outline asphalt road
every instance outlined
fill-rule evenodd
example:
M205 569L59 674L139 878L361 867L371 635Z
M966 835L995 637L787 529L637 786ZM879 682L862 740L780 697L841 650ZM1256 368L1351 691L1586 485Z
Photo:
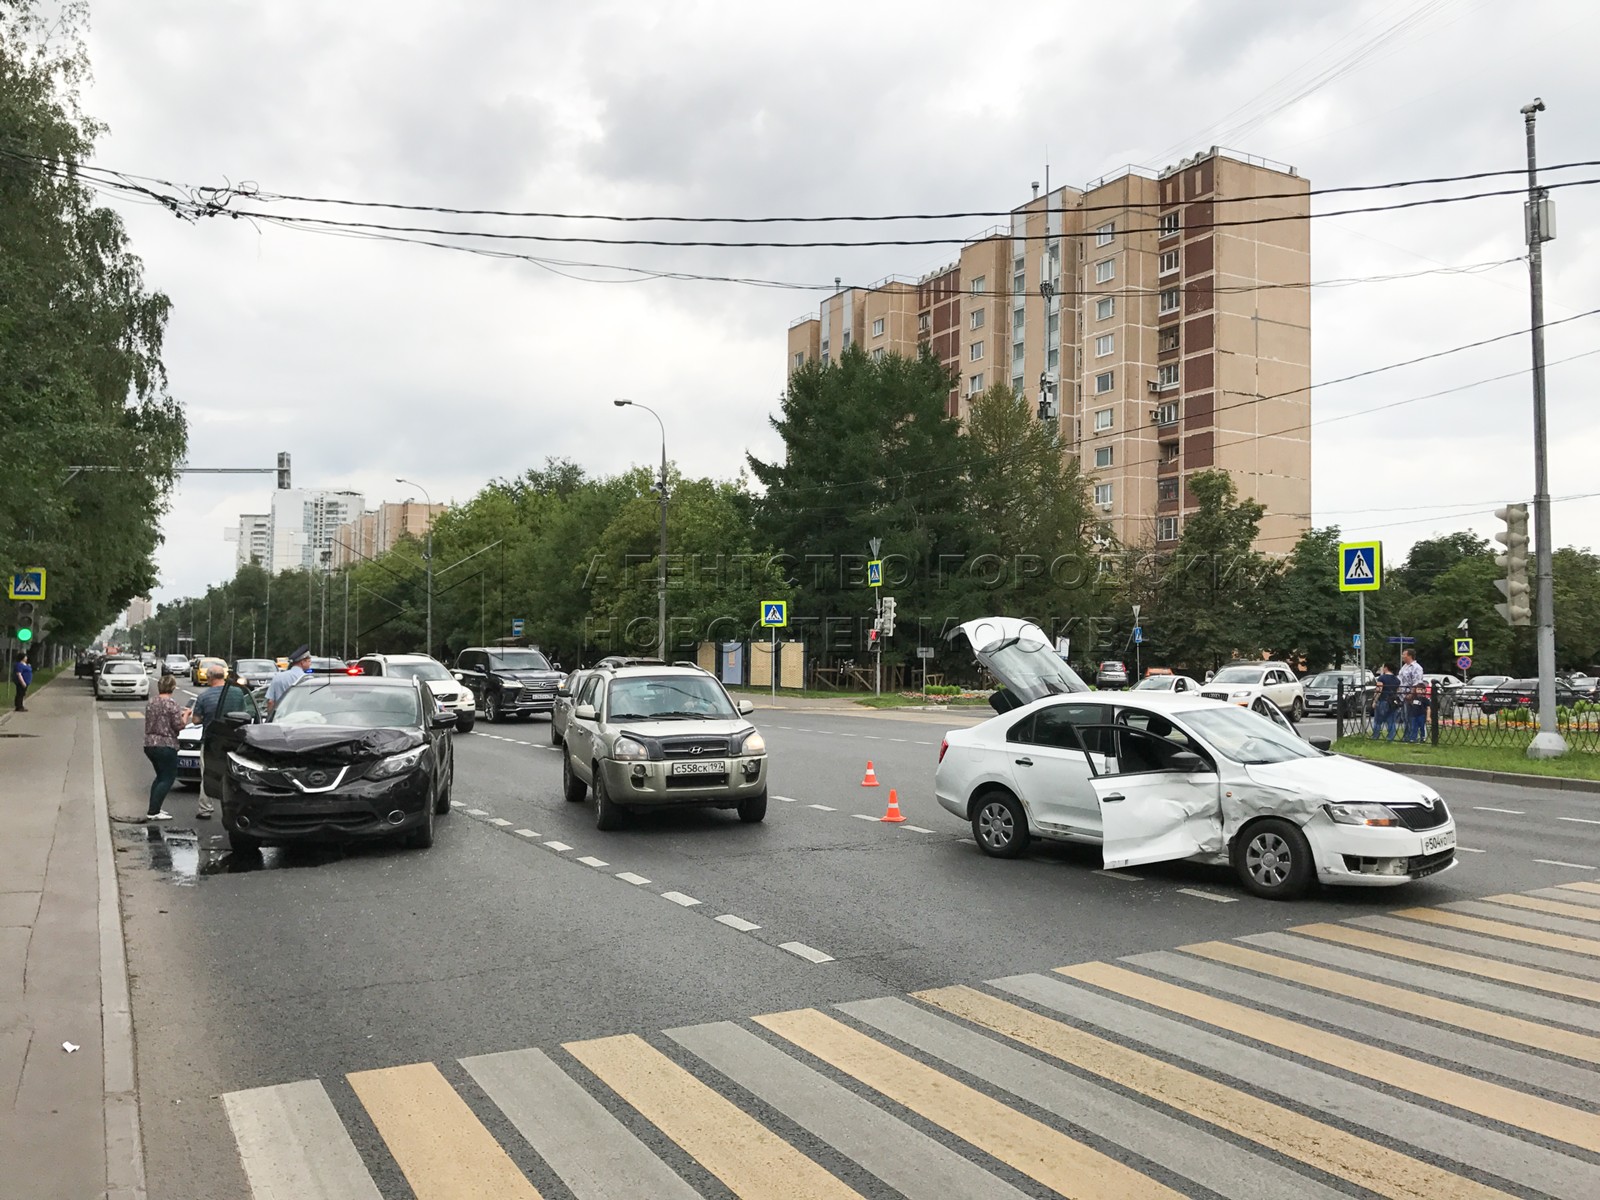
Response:
M931 797L940 733L955 716L759 711L770 750L773 800L766 823L749 827L723 812L659 814L613 834L595 830L592 803L567 804L545 723L485 726L456 738L455 808L432 850L270 850L257 862L234 862L215 822L194 820L194 792L174 792L170 825L117 828L152 1197L248 1196L268 1178L307 1196L531 1196L669 1195L675 1179L703 1195L894 1195L1052 1195L1066 1185L1038 1163L1073 1160L1101 1195L1367 1195L1385 1172L1455 1196L1474 1179L1513 1195L1600 1195L1600 1086L1592 1072L1600 1035L1600 922L1600 896L1560 886L1600 878L1600 797L1437 781L1458 818L1461 866L1403 891L1327 891L1294 905L1250 898L1225 871L1183 864L1102 872L1092 851L1041 846L1020 861L988 860ZM1242 952L1326 962L1294 928L1316 923L1380 935L1373 918L1436 954L1473 950L1503 975L1556 970L1580 999L1486 995L1473 1035L1437 1018L1442 996L1472 1002L1477 984L1406 980L1415 962L1340 976L1418 987L1403 1017L1363 994L1347 1001L1170 950L1261 935L1291 940ZM1258 1131L1215 1136L1217 1096L1183 1099L1156 1059L1139 1058L1082 1112L1082 1091L1107 1063L1064 1073L1046 1048L1020 1054L984 1024L1000 996L1034 1014L1089 1023L1121 1045L1184 1061L1201 1079L1285 1102ZM138 723L100 707L111 811L139 813L148 781ZM1196 997L1304 1019L1265 1051L1191 1026L1216 1017L1171 1007L1188 1025L1153 1014ZM1365 1141L1345 1159L1308 1166L1287 1130L1311 1115ZM1389 1047L1411 1066L1319 1059L1329 1029ZM974 1094L947 1112L928 1071L950 1073ZM998 1097L1023 1133L982 1128L985 1097ZM1485 936L1471 920L1528 928L1532 942ZM1464 1102L1439 1070L1462 1072L1487 1098ZM1507 1014L1554 1021L1560 1036L1531 1034ZM1413 907L1446 914L1446 926L1385 915ZM879 822L893 787L907 823ZM1532 1097L1533 1116L1482 1081ZM1482 897L1531 893L1539 911ZM1068 982L1056 967L1110 963ZM909 1003L907 992L973 987ZM765 1182L746 1175L759 1160L777 1172ZM761 1017L816 1007L828 1017ZM869 758L882 786L860 786ZM1380 1089L1346 1095L1363 1074ZM909 1165L883 1159L899 1141ZM590 1163L581 1146L609 1148Z

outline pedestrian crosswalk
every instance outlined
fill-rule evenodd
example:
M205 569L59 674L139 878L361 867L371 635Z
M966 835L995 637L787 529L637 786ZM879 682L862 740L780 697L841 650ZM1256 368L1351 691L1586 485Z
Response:
M401 1193L422 1200L735 1196L756 1200L879 1196L1005 1198L1054 1194L1108 1200L1225 1196L1231 1200L1542 1197L1594 1200L1600 1184L1600 881L1329 922L964 985L677 1028L399 1066L230 1093L221 1097L255 1200L376 1200Z

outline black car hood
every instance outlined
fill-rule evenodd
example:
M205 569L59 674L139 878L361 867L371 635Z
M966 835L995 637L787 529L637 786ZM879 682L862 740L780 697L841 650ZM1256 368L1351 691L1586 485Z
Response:
M354 729L340 727L280 725L267 722L246 728L243 746L275 760L307 755L324 762L352 763L372 760L403 752L424 744L426 737L418 730L391 728Z
M550 670L511 668L494 668L488 673L498 678L523 683L558 682L561 673Z

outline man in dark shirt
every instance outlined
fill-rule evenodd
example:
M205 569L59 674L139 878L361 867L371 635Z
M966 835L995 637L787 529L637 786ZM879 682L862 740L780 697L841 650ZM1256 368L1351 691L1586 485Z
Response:
M194 705L185 713L189 725L199 725L203 731L216 715L222 695L222 687L228 676L228 671L214 669L207 672L207 686L197 694ZM201 818L211 817L215 808L202 792L196 815Z
M27 712L24 703L25 697L32 680L33 673L25 651L17 656L12 668L12 680L14 687L14 707L17 712Z
M1376 683L1377 689L1373 735L1374 739L1387 732L1387 740L1395 740L1398 723L1403 713L1404 706L1399 697L1399 679L1387 662L1379 667Z

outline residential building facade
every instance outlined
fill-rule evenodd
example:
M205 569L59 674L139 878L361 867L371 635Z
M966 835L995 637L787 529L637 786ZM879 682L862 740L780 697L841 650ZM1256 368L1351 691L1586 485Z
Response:
M274 573L296 569L322 569L332 565L331 554L335 533L339 527L357 518L364 510L364 496L354 491L283 489L274 492L271 509L271 561L268 569Z
M1185 482L1196 471L1220 467L1233 477L1240 494L1266 505L1257 545L1267 553L1286 553L1310 523L1310 308L1309 183L1292 168L1214 148L1156 174L1133 167L1080 188L1055 188L1014 210L1009 226L988 231L964 244L956 261L913 281L892 277L870 288L841 290L788 329L788 370L816 360L833 361L853 342L873 354L915 355L924 347L954 372L949 414L965 418L972 398L999 381L1038 401L1041 418L1055 424L1063 453L1076 457L1092 481L1094 508L1108 532L1126 545L1174 546L1196 501Z
M384 502L375 509L362 512L353 520L342 525L335 531L332 547L331 565L335 568L352 565L376 557L393 549L402 536L407 535L420 539L424 537L433 520L447 509L447 505L408 501L400 503Z
M272 547L272 515L268 514L240 514L236 540L236 567L242 567L253 563L264 568L270 568Z

